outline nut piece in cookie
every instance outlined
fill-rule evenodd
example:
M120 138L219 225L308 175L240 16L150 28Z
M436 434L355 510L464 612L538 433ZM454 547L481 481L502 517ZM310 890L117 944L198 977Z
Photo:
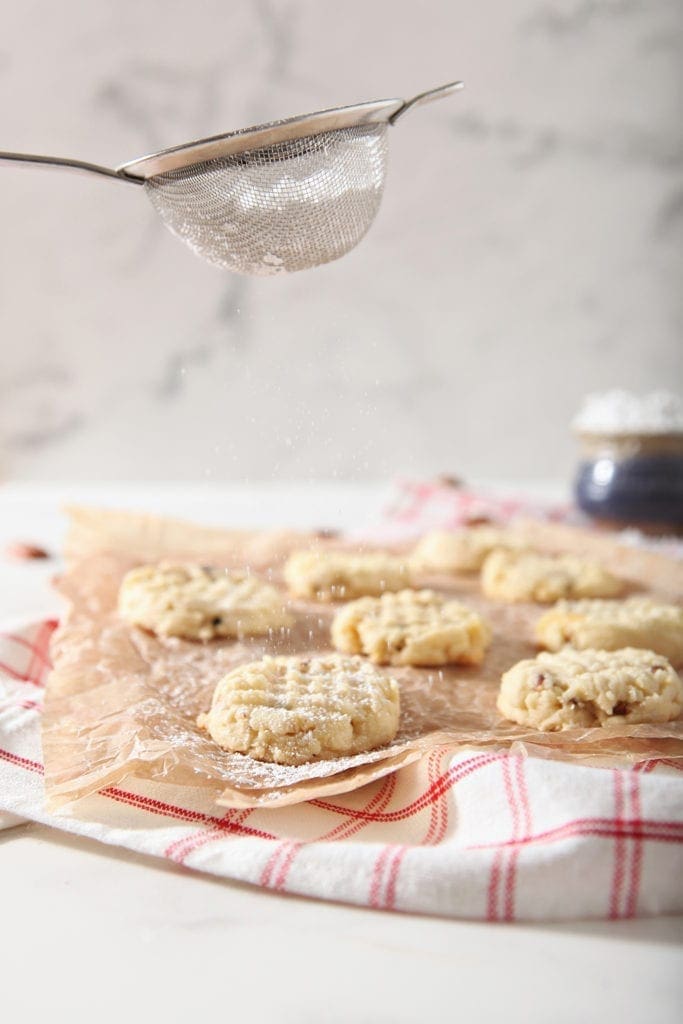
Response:
M353 654L362 653L378 664L437 666L454 663L480 665L491 637L490 627L478 614L458 601L445 599L433 591L405 589L397 593L387 593L379 597L365 597L349 603L337 612L332 625L332 642L338 650Z
M667 659L651 651L627 648L613 652L594 650L577 651L568 648L558 653L541 653L536 658L519 662L503 675L497 703L498 710L509 720L543 731L557 731L565 729L669 721L679 717L683 701L683 683Z
M295 551L285 564L284 575L291 592L297 597L322 601L338 601L368 595L377 595L387 591L396 591L410 583L408 567L402 559L379 552L358 553L320 550Z
M417 571L453 573L478 571L489 553L497 547L519 547L520 543L514 539L508 531L492 525L483 524L452 531L446 530L434 530L424 535L414 548L411 557L411 565Z
M559 650L566 645L579 649L617 650L626 647L636 647L654 651L662 655L675 665L683 663L683 608L674 605L662 604L645 597L633 597L623 601L594 599L575 601L560 601L540 618L536 625L536 638L540 646L553 650Z
M486 559L482 568L481 581L483 592L489 598L511 602L528 601L551 603L562 598L602 597L616 597L623 591L624 582L595 562L570 555L551 556L529 551L518 551L495 549Z
M196 640L267 634L272 630L290 626L295 622L283 606L283 595L270 585L250 574L191 564L160 563L140 566L127 573L120 587L118 605L119 614L130 623L165 637L173 636Z
M394 738L398 729L400 710L399 686L394 679L380 672L363 659L331 655L323 657L267 657L234 669L217 684L209 712L198 717L197 724L208 731L214 741L226 750L247 755L262 761L293 765L359 753L384 745Z

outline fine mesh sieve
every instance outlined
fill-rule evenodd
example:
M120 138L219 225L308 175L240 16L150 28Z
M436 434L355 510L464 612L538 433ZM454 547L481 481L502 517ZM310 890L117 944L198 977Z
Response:
M153 176L145 182L145 191L167 227L207 261L240 273L263 274L301 270L337 259L355 246L366 233L377 212L383 191L387 154L386 125L370 125L327 132Z
M297 117L202 140L153 154L111 169L79 161L1 152L0 159L73 168L141 185L168 229L208 262L242 274L268 275L306 269L337 259L355 246L367 232L379 209L385 181L388 126L412 106L455 92L463 83L455 82L416 96L411 100L381 100Z

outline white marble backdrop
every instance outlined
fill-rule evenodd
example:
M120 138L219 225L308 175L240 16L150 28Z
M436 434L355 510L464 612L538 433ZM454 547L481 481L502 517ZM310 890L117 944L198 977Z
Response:
M1 477L46 479L367 477L450 472L500 477L564 476L575 458L567 423L585 391L617 385L645 389L681 381L681 231L683 212L680 62L683 7L679 0L363 0L338 2L245 0L27 0L3 4L0 40L0 148L74 156L112 165L185 140L311 109L416 91L462 76L467 91L412 115L391 131L389 177L382 209L368 237L345 259L311 272L273 279L243 278L206 266L165 230L140 189L76 175L0 165Z

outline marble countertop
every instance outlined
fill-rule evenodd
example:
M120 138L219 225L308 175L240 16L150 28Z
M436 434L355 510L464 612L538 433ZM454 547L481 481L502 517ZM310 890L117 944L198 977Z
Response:
M683 917L618 922L578 922L530 926L485 924L377 912L289 897L211 878L124 851L29 824L0 832L0 903L3 917L2 972L6 981L3 1004L11 1021L45 1012L55 1019L117 1021L126 1018L180 1021L188 1016L239 1014L254 1022L414 1021L469 1013L478 1021L566 1022L579 1020L668 1022L676 1020L683 993L680 966ZM16 484L0 486L0 552L11 540L28 540L57 551L64 524L58 508L68 501L161 511L227 525L286 523L293 526L358 526L373 518L390 489L384 484L200 486L167 485L45 486ZM56 609L48 584L56 562L14 563L0 559L0 616L53 613ZM558 497L558 487L547 485L548 497Z

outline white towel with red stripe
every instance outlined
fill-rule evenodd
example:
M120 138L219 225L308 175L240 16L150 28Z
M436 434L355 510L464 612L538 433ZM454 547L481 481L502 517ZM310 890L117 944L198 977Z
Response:
M657 758L630 769L593 768L500 752L440 748L421 761L353 793L280 809L222 810L201 791L132 779L80 802L70 813L48 813L44 808L40 730L43 688L49 668L48 645L55 622L39 622L4 631L0 639L0 826L8 827L26 819L172 861L200 871L286 892L380 908L495 921L630 917L683 911L683 774L680 763ZM393 510L393 535L402 526L420 526L420 508L447 505L448 494L423 490L423 506L411 494ZM472 503L463 493L450 490L448 522L456 522L458 500L471 512Z

